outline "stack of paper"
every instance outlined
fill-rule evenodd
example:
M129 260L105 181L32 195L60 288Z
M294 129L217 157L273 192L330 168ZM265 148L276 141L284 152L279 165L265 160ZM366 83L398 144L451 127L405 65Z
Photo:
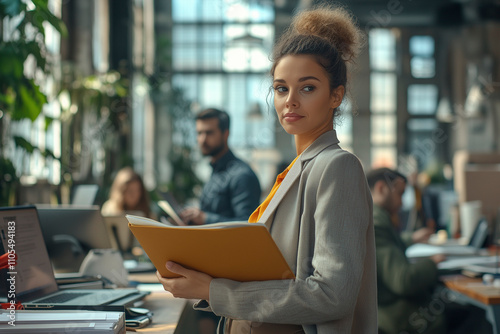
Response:
M50 333L69 333L67 332L82 334L121 334L126 333L125 324L125 317L123 312L90 311L78 310L39 311L31 310L16 310L15 312L7 310L0 310L0 331L6 331L9 333L23 334Z

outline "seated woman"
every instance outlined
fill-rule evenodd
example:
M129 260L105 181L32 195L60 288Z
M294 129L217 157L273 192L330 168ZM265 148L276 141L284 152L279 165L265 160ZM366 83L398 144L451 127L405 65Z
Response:
M119 170L112 184L109 198L103 205L101 210L102 216L113 216L122 215L128 212L134 211L138 212L139 211L146 217L155 219L156 218L150 207L150 202L149 195L145 188L143 181L140 175L135 172L131 167L125 167Z

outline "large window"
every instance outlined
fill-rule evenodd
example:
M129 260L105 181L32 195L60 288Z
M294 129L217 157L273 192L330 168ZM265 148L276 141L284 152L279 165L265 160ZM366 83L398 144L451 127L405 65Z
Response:
M397 154L396 145L397 140L396 121L397 90L396 69L396 38L394 32L389 29L372 29L369 34L370 70L370 83L371 139L371 165L374 167L396 167Z
M409 51L411 76L410 83L407 88L407 109L409 117L406 126L406 130L407 152L416 159L419 170L424 170L430 164L437 154L437 147L439 143L434 142L435 134L439 125L435 118L439 95L438 87L435 83L435 44L433 36L423 35L415 35L410 37L407 47Z
M411 58L410 63L411 69L411 73L414 78L431 78L435 76L435 69L434 46L434 39L430 36L412 36L409 41L409 49Z
M174 73L172 81L174 86L182 88L187 98L198 108L214 107L223 109L231 115L231 134L228 144L237 148L269 148L274 146L274 113L270 111L266 99L270 82L267 73L271 65L268 58L274 38L274 11L272 3L241 1L172 0L173 28L173 53L172 58Z

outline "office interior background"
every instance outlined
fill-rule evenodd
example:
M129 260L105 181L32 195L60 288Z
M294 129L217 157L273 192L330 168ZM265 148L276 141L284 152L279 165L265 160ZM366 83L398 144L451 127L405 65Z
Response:
M272 102L269 55L274 41L289 24L294 11L317 4L312 0L68 0L29 1L0 2L0 160L0 202L2 206L30 203L70 203L75 186L96 183L100 188L95 204L103 204L116 170L128 164L142 175L149 190L170 190L185 204L195 200L201 185L211 172L210 166L197 150L193 116L205 107L221 108L231 115L229 145L238 156L253 166L267 195L280 166L294 158L293 138L282 130L276 118ZM436 218L442 227L451 220L448 208L456 203L483 200L483 212L492 222L500 205L500 2L495 0L352 0L335 2L347 6L366 35L366 46L357 61L348 96L343 105L343 115L335 125L343 148L357 154L365 169L384 166L398 169L406 174L420 173L435 192L436 205L443 208Z

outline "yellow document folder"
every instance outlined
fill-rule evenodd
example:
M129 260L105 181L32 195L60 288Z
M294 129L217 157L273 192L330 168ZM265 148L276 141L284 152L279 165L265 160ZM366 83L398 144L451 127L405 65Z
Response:
M127 215L130 229L145 251L156 268L163 277L176 277L179 276L167 270L164 264L169 260L217 278L225 278L240 281L252 281L293 279L294 275L271 236L265 225L259 223L233 222L194 226L169 226L147 218L137 216Z

